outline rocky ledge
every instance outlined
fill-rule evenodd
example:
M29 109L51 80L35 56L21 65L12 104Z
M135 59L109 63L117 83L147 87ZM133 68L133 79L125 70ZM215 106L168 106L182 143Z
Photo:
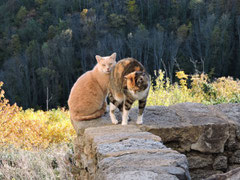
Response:
M104 179L113 179L124 177L141 177L156 177L160 178L165 176L160 175L161 173L174 179L188 179L188 168L184 166L188 163L184 160L185 154L188 160L190 173L192 179L203 179L215 174L221 174L233 169L240 167L240 104L230 104L212 105L208 106L196 103L183 103L167 107L163 106L146 107L145 111L143 125L135 125L135 121L137 116L137 109L132 109L130 113L130 125L122 127L121 125L112 125L108 113L101 118L90 121L75 122L74 126L78 133L75 149L78 155L80 165L85 168L84 172L86 176L93 179L98 176ZM114 138L113 142L109 143L110 139L105 142L100 140L108 136ZM130 135L122 139L120 137L127 133L125 132L129 131ZM133 135L135 130L138 133L143 133L141 136ZM164 159L167 156L171 161ZM159 137L161 137L163 145L160 140ZM120 114L117 118L121 119ZM171 172L170 167L174 168Z

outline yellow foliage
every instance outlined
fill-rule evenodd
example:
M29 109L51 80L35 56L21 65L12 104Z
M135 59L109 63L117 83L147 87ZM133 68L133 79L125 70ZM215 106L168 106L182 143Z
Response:
M175 74L180 78L180 87L176 82L175 84L171 84L169 78L164 78L164 72L160 70L158 73L159 75L156 79L154 85L152 82L152 86L150 88L147 104L148 106L161 105L167 106L178 103L185 102L193 102L193 100L189 95L190 93L187 87L187 85L186 80L188 76L182 71L182 72Z
M176 77L179 79L188 79L188 75L186 75L184 71L180 71L176 72Z
M231 77L223 77L219 78L212 82L211 82L206 74L200 74L192 75L190 80L188 77L190 76L185 74L183 70L176 73L176 77L179 79L180 85L176 84L170 84L170 80L168 78L164 78L164 73L160 70L158 73L159 75L156 80L156 84L152 84L149 94L148 101L148 105L164 105L166 106L178 103L187 102L194 102L206 104L232 103L236 102L240 102L240 80L235 80ZM187 83L187 80L189 80L190 84Z
M197 75L193 75L191 81L192 79L191 86L192 86L191 89L192 96L196 99L195 100L194 102L200 103L204 101L205 98L204 93L205 95L204 91L204 88L203 88L205 84L207 87L208 83L208 76L204 74L195 74Z
M88 9L83 9L81 13L82 18L83 17L87 17L86 16L88 12Z
M57 143L63 142L67 142L71 141L75 133L70 122L69 116L69 112L64 109L54 109L50 111L45 112L40 110L35 112L32 108L24 111L15 104L11 107L8 103L8 100L4 98L4 92L2 89L0 95L1 99L0 104L0 145L3 146L8 145L12 145L25 149L46 148L52 144ZM1 87L3 83L1 81L0 86Z
M216 95L217 97L221 97L221 99L226 101L227 103L236 101L237 102L240 98L240 81L238 80L233 80L233 78L231 77L220 77L222 78L218 78L215 82L212 83L213 88L216 90Z

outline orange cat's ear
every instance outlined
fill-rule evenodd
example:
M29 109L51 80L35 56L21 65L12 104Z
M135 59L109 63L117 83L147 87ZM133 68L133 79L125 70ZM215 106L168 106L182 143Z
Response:
M115 51L110 57L115 60L116 59L116 55L117 55Z
M95 57L98 63L101 61L101 56L97 55Z

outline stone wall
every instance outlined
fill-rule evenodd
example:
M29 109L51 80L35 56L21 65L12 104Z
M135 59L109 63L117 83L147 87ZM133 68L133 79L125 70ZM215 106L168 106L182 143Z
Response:
M142 136L150 137L150 133L155 135L149 139L161 143L156 138L156 136L161 138L164 145L164 149L168 147L180 153L185 154L188 160L190 173L193 180L203 179L215 174L223 173L235 168L240 167L240 104L226 104L206 106L201 104L193 103L183 103L167 107L163 106L149 107L146 108L144 116L144 124L139 126L135 125L138 110L134 109L130 112L131 126L112 125L108 114L96 120L80 122L74 124L75 129L78 131L78 136L76 145L76 149L78 156L83 158L92 157L89 162L95 162L91 164L82 166L86 175L94 179L95 175L105 174L103 178L107 179L106 172L112 172L108 169L111 163L109 165L101 164L102 159L109 158L104 156L99 152L91 149L85 150L85 155L83 155L84 149L81 150L81 147L87 147L87 142L91 142L95 139L96 140L97 135L90 138L90 134L97 130L101 126L109 126L99 130L104 132L114 127L120 128L116 133L126 132L123 129L130 127L135 127L139 129L144 133L148 132L149 133ZM168 175L172 175L178 178L181 177L188 178L187 173L187 168L180 168L185 172L178 176L165 171ZM121 140L118 142L124 142L128 148L134 141L132 140L130 135L125 142ZM122 171L117 173L124 173L128 167L125 167L121 164ZM153 155L153 163L156 157L163 158L158 153L158 157ZM161 160L155 163L156 169L161 168L157 165ZM100 144L95 143L94 148L95 150ZM86 152L95 152L91 155L87 155ZM149 153L150 149L149 145L146 153ZM139 160L139 163L143 163L145 160ZM89 127L97 127L84 130L84 129ZM179 168L179 166L173 163L175 167ZM91 170L87 167L95 167ZM151 169L150 172L154 172L156 171ZM106 169L101 169L102 165ZM131 170L133 174L136 170ZM120 114L117 118L121 119ZM137 164L138 159L134 162ZM81 145L84 141L85 145ZM136 141L140 144L141 141ZM186 161L181 160L181 163ZM109 147L113 146L112 143ZM159 149L161 149L159 143ZM153 137L156 139L151 139ZM122 155L126 156L127 154Z
M175 180L180 179L185 180L190 179L186 156L163 145L159 137L147 132L143 132L137 127L132 125L126 126L117 125L113 126L105 126L86 129L82 136L78 136L75 143L75 149L76 159L80 164L77 165L81 167L81 171L78 175L77 179L96 180L141 180L153 179L160 180Z
M185 154L188 159L190 172L192 179L199 179L206 178L214 174L219 174L240 166L240 104L225 104L210 106L194 103L183 103L168 107L151 107L145 115L146 119L145 124L140 128L146 131L150 132L161 137L166 146ZM154 116L150 115L154 113Z

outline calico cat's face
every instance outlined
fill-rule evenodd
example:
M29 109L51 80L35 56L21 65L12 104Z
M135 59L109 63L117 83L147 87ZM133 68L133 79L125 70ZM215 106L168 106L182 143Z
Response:
M140 71L135 71L125 76L125 78L127 82L127 86L128 90L136 92L139 92L144 90L148 87L149 83L149 79L148 75L144 72Z
M116 53L114 53L110 56L104 57L102 57L98 55L96 55L96 59L98 63L98 69L102 72L106 74L109 74L111 71L113 67L116 63Z

